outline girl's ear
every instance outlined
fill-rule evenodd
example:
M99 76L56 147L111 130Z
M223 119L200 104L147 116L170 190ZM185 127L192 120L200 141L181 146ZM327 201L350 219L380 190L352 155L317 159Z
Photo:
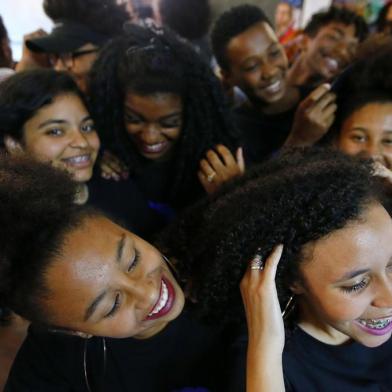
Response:
M290 290L291 290L293 294L298 295L303 294L305 290L305 289L302 282L298 281L296 281L290 285Z
M7 134L4 138L4 141L5 147L8 153L12 155L15 155L24 153L23 147L22 147L21 143L16 140L8 135Z

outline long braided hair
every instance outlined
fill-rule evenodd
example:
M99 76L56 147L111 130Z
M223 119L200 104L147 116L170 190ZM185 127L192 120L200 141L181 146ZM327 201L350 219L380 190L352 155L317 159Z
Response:
M124 100L128 92L146 96L158 93L171 93L181 96L183 105L183 124L173 159L173 180L170 187L169 201L174 205L180 203L189 191L193 182L197 179L196 174L199 162L207 150L221 142L233 151L237 144L237 135L233 127L220 83L208 65L198 55L193 48L172 32L165 29L150 28L129 24L125 35L112 41L102 51L92 70L90 92L92 107L92 113L102 140L105 146L114 152L129 165L133 173L137 173L145 161L141 156L127 134L124 121Z

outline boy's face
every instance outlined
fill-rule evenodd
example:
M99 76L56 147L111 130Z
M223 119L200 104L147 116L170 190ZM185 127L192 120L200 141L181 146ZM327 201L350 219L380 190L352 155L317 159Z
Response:
M330 80L337 76L352 60L355 54L359 41L355 34L355 26L342 24L337 22L333 22L321 27L314 37L306 37L305 52L305 63L312 75L319 77L325 80Z
M266 22L260 22L230 40L227 46L226 55L230 66L229 70L223 72L225 78L228 83L233 86L238 86L246 94L249 99L263 102L269 104L279 101L286 94L286 75L288 67L287 57L272 28Z

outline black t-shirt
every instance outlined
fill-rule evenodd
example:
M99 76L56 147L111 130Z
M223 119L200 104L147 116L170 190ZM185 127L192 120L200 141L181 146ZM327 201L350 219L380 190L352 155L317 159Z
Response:
M241 143L243 147L245 159L248 165L255 164L262 162L269 158L272 154L278 151L283 145L291 131L296 111L299 104L307 95L311 91L305 89L299 89L300 97L297 104L290 109L284 112L270 115L264 114L254 108L249 102L245 102L242 106L234 109L233 115L235 123L241 135Z
M187 388L200 388L200 390L221 391L219 384L222 371L224 346L219 329L203 325L192 317L189 311L184 311L177 319L173 321L159 334L149 339L139 340L131 338L123 339L106 339L106 364L104 372L103 357L103 338L93 338L86 341L81 338L46 332L30 327L28 335L17 356L5 388L5 392L88 392L84 374L84 344L87 344L87 361L88 381L93 392L164 392L181 391Z
M286 342L283 355L283 368L286 392L383 392L392 391L392 339L381 346L374 348L368 348L356 342L352 341L343 345L328 345L315 339L299 328L297 328ZM232 346L232 378L227 390L233 392L245 392L247 338L245 334Z

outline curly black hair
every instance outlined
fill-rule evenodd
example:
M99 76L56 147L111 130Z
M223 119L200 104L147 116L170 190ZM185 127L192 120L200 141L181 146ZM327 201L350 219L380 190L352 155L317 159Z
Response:
M11 136L14 140L22 141L24 135L23 131L24 125L40 109L44 106L50 104L58 96L64 94L72 94L76 95L87 105L86 100L71 77L67 73L46 69L38 69L18 73L8 78L0 84L0 141L2 144L6 135Z
M372 176L372 167L370 162L347 156L337 151L314 149L288 151L281 156L251 171L237 183L229 186L210 202L204 201L188 211L179 221L164 232L159 242L167 255L178 261L180 276L191 279L193 292L202 315L213 321L237 320L243 317L241 300L239 292L239 284L250 260L257 252L265 259L277 244L284 244L283 255L279 264L276 281L282 310L291 295L289 285L298 279L298 265L307 257L303 253L304 245L324 237L330 233L346 226L348 222L358 220L366 207L373 201L383 201L383 195Z
M305 34L311 37L315 37L320 29L325 26L331 23L340 23L346 25L353 25L355 28L355 35L361 43L367 36L369 31L368 27L364 19L360 16L354 12L346 8L342 7L331 6L328 10L322 11L314 14L306 26L304 30Z
M45 271L61 250L65 234L82 223L83 218L96 213L87 207L78 206L73 202L77 186L67 174L48 165L31 160L25 157L11 157L3 155L0 158L0 198L1 202L0 223L2 230L0 238L0 309L10 309L30 321L46 325L50 317L46 312L43 304L46 297L49 293L45 283Z
M125 7L125 4L120 5L114 0L45 0L43 4L44 10L48 17L55 21L63 19L78 22L89 27L92 30L110 37L116 36L121 34L124 23L130 20L130 16Z
M183 125L174 156L174 169L170 200L175 206L189 193L190 185L194 181L199 163L207 150L221 142L233 150L237 143L237 134L232 124L220 83L209 67L190 46L169 30L161 29L157 30L130 24L126 35L111 42L102 51L91 72L90 85L91 109L100 136L105 146L116 153L136 172L145 162L130 139L125 129L124 118L124 100L127 93L131 92L142 95L152 95L158 93L175 93L183 99Z
M199 39L205 36L208 32L210 21L210 9L209 0L160 0L159 5L159 9L163 23L184 38L191 40Z
M233 38L245 31L257 23L265 22L272 27L272 25L265 13L259 7L246 4L234 7L222 14L215 23L211 32L211 43L213 52L220 67L224 70L230 70L230 65L226 55L226 50L229 43Z

